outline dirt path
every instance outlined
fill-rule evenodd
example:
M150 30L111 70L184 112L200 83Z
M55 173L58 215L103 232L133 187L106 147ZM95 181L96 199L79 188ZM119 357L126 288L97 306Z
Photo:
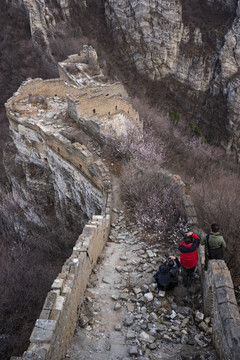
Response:
M191 289L184 288L181 284L173 291L165 294L157 289L153 279L153 275L157 269L165 252L164 245L147 246L141 237L141 229L136 229L135 225L128 222L127 214L124 210L119 197L118 183L116 179L113 190L115 195L114 206L119 208L115 211L114 220L109 240L91 276L85 295L85 299L74 337L65 359L76 360L126 360L131 358L161 360L170 359L174 360L201 359L217 360L217 358L211 346L211 328L210 319L203 319L203 314L197 312L201 302L199 291L200 284L198 279Z

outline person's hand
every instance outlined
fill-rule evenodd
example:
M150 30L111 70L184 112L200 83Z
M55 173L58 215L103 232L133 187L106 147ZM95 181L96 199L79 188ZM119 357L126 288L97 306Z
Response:
M187 237L192 236L193 232L187 232L186 235L189 236Z
M169 256L170 259L175 260L175 256Z

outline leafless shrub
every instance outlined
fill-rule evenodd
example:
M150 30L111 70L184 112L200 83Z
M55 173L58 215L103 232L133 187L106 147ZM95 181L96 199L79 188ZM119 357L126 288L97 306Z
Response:
M1 338L0 353L3 357L0 356L1 359L5 359L12 355L19 355L19 351L25 351L28 343L29 336L42 306L48 290L52 282L59 270L53 262L49 258L47 252L42 251L40 247L36 248L27 247L20 243L8 243L2 238L0 238L0 249L1 253L0 270L1 275L0 278L1 294L0 301L0 330Z
M239 187L239 174L230 174L222 170L208 173L206 178L200 183L192 185L192 194L199 220L202 227L206 232L209 232L211 223L215 222L219 224L223 235L227 244L225 255L225 259L231 272L235 284L240 285L240 260L238 254L238 239L240 231L240 210Z
M180 217L181 202L179 197L178 190L175 184L170 182L164 178L161 174L157 172L146 162L144 168L142 161L139 168L139 163L136 163L136 158L134 160L124 166L122 178L122 189L124 198L133 211L136 221L145 231L150 231L158 236L165 236L168 230L170 230L178 221Z
M80 50L84 44L88 44L88 39L85 37L78 34L79 35L74 36L70 34L69 33L66 27L65 27L61 29L61 34L58 33L54 35L56 36L50 38L49 40L52 53L54 57L57 62L65 60L68 56L74 54L78 54Z
M103 142L103 149L104 155L112 160L117 159L125 160L129 160L133 155L135 151L136 147L136 143L137 145L141 136L137 129L134 129L133 125L129 122L127 126L127 134L123 135L121 139L117 138L112 134L107 135L109 136L104 136L102 140Z
M165 161L165 148L161 142L154 136L153 132L149 129L142 133L137 127L129 122L127 126L127 133L120 138L114 138L111 134L103 139L104 144L103 149L104 155L112 160L116 159L120 159L124 161L128 161L134 158L139 165L142 161L144 165L147 161L149 165L157 166L161 166Z
M137 98L134 98L133 105L139 113L144 125L144 129L145 137L148 136L150 141L164 148L164 166L173 172L182 176L185 181L192 182L204 176L203 174L210 170L212 168L219 167L220 163L224 162L224 152L220 148L212 146L206 143L204 138L199 137L194 134L189 126L184 121L180 121L176 126L172 123L169 117L158 109L151 106L146 102Z

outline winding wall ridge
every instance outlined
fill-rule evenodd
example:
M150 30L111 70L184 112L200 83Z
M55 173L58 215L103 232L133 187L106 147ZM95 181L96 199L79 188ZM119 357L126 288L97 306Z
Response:
M92 270L108 238L110 228L112 203L111 182L108 170L100 159L95 160L93 154L83 145L77 142L72 143L59 132L65 125L56 119L49 119L43 120L43 112L40 118L35 117L38 115L24 113L29 106L21 105L21 101L28 98L29 94L43 94L47 97L58 97L61 101L59 106L65 109L64 99L70 87L61 80L46 80L36 79L26 81L7 103L6 108L12 134L16 139L20 136L23 145L28 137L28 146L33 147L39 162L44 161L47 150L55 154L61 161L69 164L80 173L92 185L91 189L96 189L96 198L101 197L101 214L92 216L90 221L85 225L82 233L76 242L71 255L64 264L60 273L53 283L48 293L39 317L36 322L30 338L30 345L21 357L14 357L10 359L37 360L59 360L63 358L71 341L74 332L85 290ZM25 146L18 148L19 154L24 157ZM71 86L69 90L79 92L78 88ZM23 112L24 116L20 116Z

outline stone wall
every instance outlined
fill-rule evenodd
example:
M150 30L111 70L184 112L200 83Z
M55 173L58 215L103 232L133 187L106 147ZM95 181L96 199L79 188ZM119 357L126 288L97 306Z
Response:
M65 353L74 331L85 288L87 284L87 280L108 236L110 224L111 194L108 189L106 193L106 211L104 215L98 216L93 216L92 220L86 225L75 246L72 255L63 266L62 271L52 284L52 288L47 297L39 318L36 323L30 339L31 343L28 349L19 360L36 360L60 360ZM199 270L201 275L203 286L204 309L205 315L211 315L213 324L213 341L220 358L226 360L232 359L237 360L240 349L240 317L237 305L230 273L223 260L211 260L208 265L208 270L204 271L205 263L204 247L200 246L199 251ZM162 171L161 175L177 184L183 201L183 213L194 231L199 233L202 231L198 227L197 215L190 197L187 193L185 185L179 176L173 175L166 171Z
M203 301L204 312L206 316L211 316L213 325L213 342L220 359L227 360L235 360L239 359L240 349L240 317L239 310L234 292L234 288L230 272L224 260L209 260L207 270L205 270L205 253L204 246L199 246L199 256L198 269L200 273L202 281ZM176 181L180 188L183 198L184 207L188 222L194 232L201 234L202 232L198 225L197 215L190 196L186 194L186 189L184 184L179 177L173 176L172 178Z
M96 50L91 47L93 46L83 45L83 49L81 50L79 54L75 54L69 55L65 61L58 63L59 77L68 83L81 87L85 86L88 84L96 84L98 81L98 84L102 83L102 80L104 80L104 75L98 63L98 59Z
M52 182L57 194L56 200L61 203L59 208L67 207L67 202L71 208L79 205L86 208L87 215L90 219L84 227L83 231L77 240L71 255L64 264L61 272L53 283L31 335L29 348L20 359L59 360L64 357L73 335L87 282L90 274L108 238L110 226L111 204L111 183L109 174L107 169L100 159L93 154L83 145L78 142L70 142L62 133L76 130L67 113L66 93L70 91L74 94L79 93L80 89L66 84L61 80L46 80L36 79L26 81L6 104L7 115L9 120L12 139L17 149L17 156L26 169L32 165L50 169ZM32 184L42 186L43 178L31 178L26 170L26 192L31 190ZM33 102L29 102L29 94L35 97ZM22 184L15 190L21 192Z
M101 141L103 136L108 136L110 135L116 138L121 138L127 135L130 123L142 133L142 124L139 120L139 115L133 108L126 98L123 98L121 93L115 93L113 84L113 88L109 87L101 89L94 89L88 88L83 90L82 94L76 97L72 96L72 94L68 96L68 110L70 115L76 122L76 123L88 133Z
M107 240L110 226L111 192L106 188L106 199L104 213L98 216L93 216L92 220L85 226L83 232L79 237L73 250L72 254L63 266L62 271L54 281L43 306L42 311L36 322L30 338L30 346L20 359L25 360L35 359L42 360L59 360L63 358L70 343L74 332L84 294L88 281L89 276Z
M204 271L205 256L203 249L200 256L200 262L199 266L202 270L202 279L203 289L204 309L205 315L211 315L213 319L213 341L216 349L221 359L228 360L230 359L235 360L239 359L240 347L240 319L239 308L236 299L232 280L230 272L224 260L213 260L209 261L207 271Z
M20 359L25 360L61 360L64 356L73 334L89 276L107 240L110 227L111 201L111 185L107 170L100 160L94 160L93 155L82 145L76 142L72 143L61 134L62 129L69 130L70 124L67 117L62 119L62 112L67 110L66 96L69 91L74 95L79 95L79 88L65 84L62 80L54 80L44 81L40 79L26 81L19 90L6 104L7 113L19 153L23 157L27 155L29 162L37 154L36 161L46 161L46 148L51 156L57 156L85 177L102 197L100 215L93 215L91 220L86 224L73 249L72 255L64 264L61 272L55 280L47 297L40 315L36 323L30 338L30 346ZM203 286L204 312L213 316L213 338L216 349L219 353L220 358L226 360L230 359L237 360L240 349L240 318L230 274L224 261L209 261L208 270L204 271L205 258L204 249L200 247L199 252L200 258L199 265ZM197 217L191 198L187 193L185 185L179 176L174 176L163 170L162 175L176 182L183 200L184 213L193 231L200 233ZM47 109L30 105L28 99L30 93L44 96L48 99Z
M21 86L11 99L7 101L13 109L15 103L19 103L22 100L28 98L29 94L36 95L43 95L48 98L51 98L57 96L64 100L67 94L71 92L71 94L75 95L79 94L82 90L77 87L66 83L61 79L56 79L42 80L41 78L29 79L27 81L23 82Z
M111 204L111 184L107 169L100 159L96 160L86 147L76 142L72 143L60 134L61 130L71 128L66 118L60 119L58 112L54 111L54 105L61 112L66 108L65 90L69 87L59 80L45 81L39 79L26 82L6 105L7 113L10 123L12 136L18 149L18 156L23 158L27 156L28 162L34 161L50 163L50 158L57 158L62 165L67 164L64 169L69 172L68 182L75 172L81 174L81 179L75 178L75 184L76 188L86 182L90 183L86 196L98 198L101 211L101 215L93 215L90 221L85 226L82 233L77 240L72 253L63 266L61 272L53 283L31 335L29 349L18 359L59 360L64 357L73 335L89 276L108 238L110 226ZM30 93L48 97L48 104L47 109L42 109L40 104L28 104L28 97ZM51 111L56 118L50 118ZM54 102L50 97L55 97ZM58 175L61 176L61 169ZM58 98L57 103L53 104Z

